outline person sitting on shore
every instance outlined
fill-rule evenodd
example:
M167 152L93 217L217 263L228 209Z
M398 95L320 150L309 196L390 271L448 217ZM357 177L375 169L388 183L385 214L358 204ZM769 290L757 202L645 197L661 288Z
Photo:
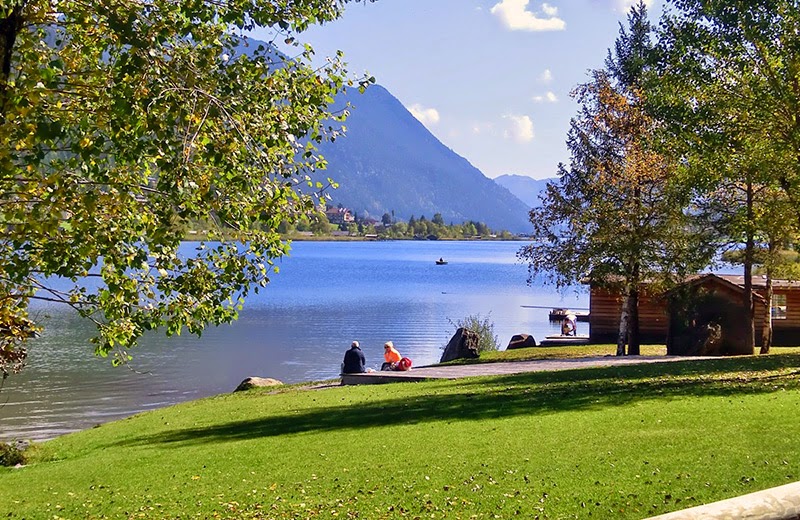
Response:
M574 321L570 317L566 317L562 322L561 327L561 334L567 336L572 336L576 335L576 325Z
M342 374L359 373L367 373L365 355L361 349L358 341L353 341L349 350L345 351L344 359L341 370Z
M395 370L402 357L401 355L395 348L392 341L389 341L384 344L384 355L385 361L382 365L381 370Z

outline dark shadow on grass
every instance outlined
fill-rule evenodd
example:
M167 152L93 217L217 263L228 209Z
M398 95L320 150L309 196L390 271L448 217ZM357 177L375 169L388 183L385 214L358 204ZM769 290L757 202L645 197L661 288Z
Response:
M263 417L225 423L209 427L178 429L119 442L121 446L166 443L192 444L220 442L310 432L320 432L438 421L469 421L621 406L635 401L701 396L732 396L748 394L762 394L800 387L800 354L776 356L736 358L599 368L553 372L542 372L432 383L428 393L410 398L377 399L366 404L323 407L295 414Z

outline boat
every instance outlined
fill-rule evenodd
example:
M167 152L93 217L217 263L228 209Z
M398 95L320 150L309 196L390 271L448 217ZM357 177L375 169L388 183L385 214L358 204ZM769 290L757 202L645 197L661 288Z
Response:
M589 322L589 313L587 312L573 311L569 309L561 308L553 308L549 313L549 321L561 321L571 315L575 317L576 321L581 322Z
M435 261L436 265L446 265L449 263L446 261L442 258L441 258Z

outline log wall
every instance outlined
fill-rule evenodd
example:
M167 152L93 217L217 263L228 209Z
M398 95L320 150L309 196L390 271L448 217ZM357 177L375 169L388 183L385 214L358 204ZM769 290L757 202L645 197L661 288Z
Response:
M778 346L783 345L800 345L800 290L794 289L789 289L775 288L773 292L775 295L782 294L786 295L786 319L772 319L773 331L773 344ZM766 298L766 291L759 289L757 292ZM763 320L763 313L755 319ZM760 332L758 332L757 340L760 345ZM757 326L761 325L757 322Z
M618 337L620 316L623 298L619 293L596 287L590 287L590 341L595 343L616 342ZM653 297L643 287L640 291L639 304L639 314L641 341L662 343L666 341L668 322L666 310L666 301L657 296Z

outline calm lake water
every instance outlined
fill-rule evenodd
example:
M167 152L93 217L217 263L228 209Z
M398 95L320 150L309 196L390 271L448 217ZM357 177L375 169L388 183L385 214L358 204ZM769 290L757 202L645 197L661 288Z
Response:
M149 334L133 352L132 370L111 367L108 359L95 358L87 341L93 332L90 326L71 312L55 307L43 307L32 313L47 326L43 335L29 346L29 365L22 374L10 377L0 393L0 438L41 440L167 405L233 390L247 376L271 377L290 383L336 378L344 352L354 338L360 341L370 367L380 367L384 342L391 339L402 354L411 358L416 366L435 363L455 329L451 323L472 314L490 315L502 347L514 333L532 333L537 339L558 332L558 324L550 324L546 316L551 307L587 308L588 295L574 290L561 294L552 287L526 286L527 268L515 256L523 242L482 242L392 241L388 242L300 242L293 244L291 256L279 262L280 270L267 289L249 299L236 324L210 329L199 339L191 335L168 339L162 334ZM433 262L443 256L449 265L438 266ZM579 333L588 334L588 325L580 323Z

